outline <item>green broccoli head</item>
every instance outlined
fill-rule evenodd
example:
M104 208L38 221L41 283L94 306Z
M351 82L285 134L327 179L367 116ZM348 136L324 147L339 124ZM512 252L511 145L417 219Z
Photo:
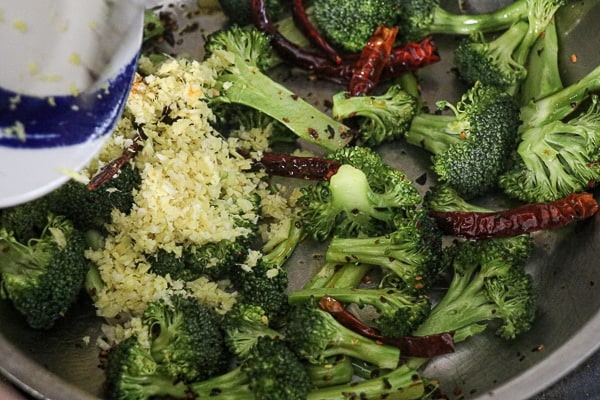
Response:
M410 291L420 291L428 288L432 281L437 278L441 268L442 244L442 235L434 219L430 217L424 209L410 212L405 216L395 218L395 230L387 235L361 238L350 238L334 237L327 248L326 257L327 262L352 263L362 263L375 265L380 267L390 276L385 277L398 286Z
M24 317L30 326L37 329L44 329L52 327L56 321L63 317L82 290L86 275L90 265L84 254L86 247L85 239L80 231L76 229L70 221L62 217L48 215L47 224L38 238L32 238L23 244L4 228L0 229L0 272L2 279L2 295L8 298L14 306Z
M0 209L0 227L11 233L18 242L26 243L29 239L39 237L42 232L48 223L48 203L46 197L42 197L32 201L20 204L13 207Z
M478 82L467 91L454 106L445 101L438 102L438 108L450 108L454 115L419 114L415 117L406 137L408 143L424 148L432 154L432 167L439 180L452 186L459 194L467 199L483 194L496 187L498 178L505 169L507 160L514 150L518 140L518 131L521 121L519 115L519 107L514 97L496 87L481 84Z
M118 174L97 189L91 190L83 183L71 180L46 196L49 211L57 215L63 215L72 220L76 227L83 230L94 229L104 232L106 224L111 222L111 215L114 209L124 213L129 213L134 203L134 194L141 183L140 172L131 164L127 164L121 168Z
M407 208L412 208L421 202L421 198L412 181L401 171L385 163L379 154L369 148L355 146L341 149L329 154L328 158L343 164L329 181L320 182L300 189L302 194L298 201L299 207L299 215L303 221L308 234L317 240L323 240L332 235L349 237L378 235L393 230L393 221L396 214L401 213Z
M151 335L151 355L170 378L188 382L203 379L219 374L226 369L229 358L220 324L216 315L195 298L176 295L167 300L149 303L147 308L142 317L143 324L147 326Z
M255 398L269 400L304 400L312 388L312 384L305 365L287 345L284 341L268 336L260 336L255 345L241 365L241 371L248 377L248 384L253 393Z
M221 9L231 24L240 25L240 26L253 24L252 16L251 1L247 0L218 0ZM270 19L276 20L284 13L284 7L281 0L265 0L265 6Z
M365 337L342 325L329 313L320 309L313 300L292 305L285 331L285 340L293 351L301 358L316 364L323 363L327 358L340 355L347 356L376 365L380 368L394 368L398 365L400 353L399 349L395 347L381 344L371 339Z
M596 134L600 128L600 107L597 96L593 96L589 107L573 118L565 121L555 121L536 127L525 129L521 134L521 141L518 146L511 168L500 176L499 185L507 195L525 202L539 202L552 201L565 197L570 194L587 190L591 182L600 180L600 142Z
M417 109L417 99L404 91L400 85L394 84L388 88L386 92L380 95L368 96L348 96L347 92L339 92L332 97L333 104L332 113L334 117L339 120L351 119L357 121L360 140L370 147L395 140L403 136L408 129Z
M242 302L237 302L233 307L223 318L223 327L225 335L225 342L229 350L240 359L245 359L252 348L256 345L258 338L265 336L276 338L280 336L280 333L269 326L269 319L262 307L254 304L250 304Z
M498 322L497 334L506 339L511 339L530 329L535 315L536 297L532 279L524 270L524 266L531 254L533 247L533 240L528 234L506 238L471 241L457 241L447 249L445 254L453 274L448 290L422 325L415 331L415 335L425 335L446 332L455 332L454 341L459 342L474 334L481 332L493 321Z
M187 390L186 385L181 382L174 384L174 380L163 373L147 348L143 347L136 336L131 336L118 344L109 351L105 371L104 395L111 400L149 400L161 396L172 396L176 398L185 398Z
M457 191L447 184L438 184L431 187L425 195L424 202L428 210L431 210L441 212L453 212L457 211L476 212L491 212L491 209L479 206L472 203L468 202L459 195Z
M495 39L488 41L481 32L472 35L460 43L454 51L454 63L461 78L471 84L479 81L486 85L494 86L512 93L526 76L527 72L525 65L514 59L515 52L528 30L528 24L524 21L519 21Z
M332 45L346 52L356 53L362 50L377 27L382 24L388 26L396 26L399 10L398 2L393 0L344 1L328 0L316 0L314 4L314 16L317 26Z

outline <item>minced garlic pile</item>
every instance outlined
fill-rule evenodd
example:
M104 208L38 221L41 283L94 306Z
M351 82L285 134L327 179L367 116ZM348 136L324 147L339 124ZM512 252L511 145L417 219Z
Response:
M252 144L244 143L242 138L224 138L209 125L213 115L205 100L214 82L215 70L221 61L217 55L203 62L184 59L170 59L158 66L151 75L137 76L127 102L123 117L96 164L89 169L101 167L102 163L118 157L131 142L138 126L147 138L142 149L134 158L135 165L142 173L142 184L135 196L135 204L129 216L115 212L109 235L103 249L89 252L88 256L98 267L105 286L97 295L96 305L99 315L109 320L127 321L131 329L135 330L136 320L145 309L147 303L177 293L192 293L219 312L227 312L235 302L235 293L228 292L222 283L202 278L192 282L177 281L152 274L144 254L153 254L160 248L180 254L183 243L200 244L226 239L233 239L246 233L244 229L236 228L230 215L240 215L256 224L268 219L274 222L261 228L269 247L273 245L272 237L282 237L279 232L268 233L273 227L286 228L279 221L287 216L290 208L287 199L266 186L261 173L248 172L251 161L238 154L236 149L252 147L257 154L266 149L256 149L256 143L262 142L253 135ZM261 198L262 214L258 216L248 200L250 193L258 193ZM128 334L122 326L105 328L105 333L111 332L114 341Z

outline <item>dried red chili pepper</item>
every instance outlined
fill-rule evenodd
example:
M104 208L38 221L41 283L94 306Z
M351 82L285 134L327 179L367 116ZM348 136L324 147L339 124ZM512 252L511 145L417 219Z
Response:
M264 153L259 161L255 163L253 167L263 169L269 174L273 175L310 180L329 180L337 171L342 164L336 161L315 157L304 157L285 154L269 153Z
M370 92L378 83L381 77L383 71L389 62L392 49L394 45L399 28L396 26L391 28L380 24L376 29L364 47L356 63L349 85L349 92L351 96L358 96Z
M536 231L561 228L574 221L585 219L594 215L599 209L598 203L591 193L574 193L564 198L549 202L528 204L511 209L495 212L449 212L429 211L430 215L434 217L444 233L451 235L471 239L478 239L513 236Z
M122 167L134 157L141 148L141 144L145 138L145 135L142 130L138 127L136 136L133 138L133 142L123 151L122 155L106 164L96 175L92 177L87 185L87 190L95 190L111 179L120 171Z
M344 55L340 64L333 63L324 55L313 53L288 40L278 32L277 28L269 19L266 9L264 0L251 0L254 24L260 30L271 35L271 44L281 57L299 68L309 71L319 78L342 84L348 84L355 70L355 64L360 56L356 54ZM383 70L381 76L382 80L392 79L404 72L421 68L439 61L440 57L437 53L437 48L431 38L427 38L419 42L407 44L392 48L389 61Z
M327 58L336 64L341 64L342 59L338 52L334 49L314 26L310 21L307 14L303 0L293 0L292 5L292 14L295 24L316 48L324 52Z
M319 307L323 310L329 313L342 325L364 336L378 341L382 343L398 347L403 357L415 357L430 358L435 356L454 352L454 346L453 335L450 333L445 333L423 336L406 336L398 338L387 337L380 334L379 331L366 325L351 313L344 308L343 304L330 296L324 296L319 301Z

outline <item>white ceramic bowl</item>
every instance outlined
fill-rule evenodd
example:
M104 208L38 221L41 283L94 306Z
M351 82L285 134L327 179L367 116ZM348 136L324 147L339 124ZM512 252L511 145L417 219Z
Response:
M22 203L47 193L65 182L69 177L68 173L79 170L86 165L102 146L103 138L111 132L122 111L135 71L143 31L143 5L141 1L70 0L0 0L0 54L2 58L2 73L0 77L0 208Z

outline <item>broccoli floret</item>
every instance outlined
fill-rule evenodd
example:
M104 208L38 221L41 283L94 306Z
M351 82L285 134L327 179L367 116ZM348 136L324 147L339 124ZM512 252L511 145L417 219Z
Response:
M188 383L175 380L166 374L162 364L154 359L150 351L142 346L136 337L132 336L114 347L109 353L105 373L106 377L105 394L110 400L146 400L158 398L210 398L214 397L232 399L289 400L304 400L312 387L310 378L303 364L289 348L282 341L265 337L260 338L241 365L223 374L206 379Z
M561 0L526 0L528 5L527 21L517 22L496 39L490 42L486 42L481 32L478 32L465 42L458 46L454 53L456 66L461 76L470 83L480 81L485 84L498 86L512 94L517 92L521 83L527 74L527 59L534 44L544 31L558 9L565 3Z
M598 100L592 93L600 88L600 67L596 67L577 82L562 88L558 79L553 79L547 88L549 93L545 96L533 99L521 107L522 124L519 128L520 141L510 169L499 178L499 186L511 197L528 202L554 201L571 193L585 190L590 182L598 179L598 145L593 133L598 127Z
M289 343L289 347L302 359L315 364L323 364L328 358L336 356L343 355L374 364L381 368L397 368L401 351L396 347L379 343L363 336L342 325L329 313L320 309L313 301L292 305L284 333L285 341Z
M453 111L454 115L420 113L415 116L406 135L407 142L420 147L432 153L432 168L440 181L450 184L465 198L472 198L496 188L498 177L506 169L506 161L515 149L518 138L518 131L520 124L519 107L514 97L496 87L475 83L454 106L445 101L436 103L440 109L447 107Z
M565 121L553 121L544 125L527 129L521 135L521 140L514 158L515 162L510 169L500 176L498 185L510 196L525 202L538 202L553 201L567 196L572 193L586 191L591 183L600 180L600 144L597 133L600 128L600 105L597 97L593 96L589 108L573 118Z
M164 370L167 375L174 379L189 382L207 378L220 374L226 369L229 359L222 330L217 316L195 298L175 295L168 299L149 303L142 317L143 324L148 327L151 337L151 343L150 352L153 358Z
M438 304L434 306L428 318L415 330L414 335L425 335L446 332L454 332L454 341L459 342L486 329L487 325L494 321L499 324L496 333L503 338L511 339L530 329L535 315L536 299L532 278L523 268L531 253L533 246L533 241L529 234L505 238L498 238L475 241L456 241L446 251L447 260L453 275L447 291Z
M387 278L399 282L396 284L408 290L419 291L428 288L432 281L437 278L441 268L442 240L442 235L434 219L430 217L424 209L419 209L402 218L396 218L394 231L386 235L361 238L350 238L334 237L328 246L325 257L328 262L373 264L381 267L385 273L392 275Z
M434 391L436 384L422 377L418 371L406 365L403 365L393 370L380 374L376 377L343 385L332 386L314 390L309 393L307 400L363 399L384 399L415 400L427 398L429 393Z
M149 400L161 396L171 396L175 398L185 398L187 393L187 386L182 382L175 383L159 366L150 353L149 349L143 347L136 336L131 336L113 347L108 354L105 370L105 378L104 393L109 400Z
M398 139L403 136L408 129L417 109L417 100L409 94L398 84L393 84L382 95L364 96L350 96L345 92L336 93L332 99L333 103L332 112L333 117L339 120L344 120L348 119L355 120L358 124L359 139L370 147Z
M206 54L220 57L220 63L224 64L218 76L215 87L219 93L209 101L249 106L266 114L285 125L300 138L313 143L329 151L346 146L353 138L354 134L351 129L316 108L282 85L276 82L261 71L268 69L275 55L267 35L253 27L243 28L235 26L230 28L221 30L209 35L205 44Z
M8 298L30 326L37 329L48 329L65 315L82 290L84 282L90 263L85 257L86 242L81 232L75 228L70 221L62 217L49 215L44 229L39 237L20 242L4 228L0 228L0 259L1 293L2 297Z
M233 307L223 318L223 327L225 335L225 342L229 350L240 359L244 359L255 345L259 337L266 336L273 338L281 337L280 333L269 326L269 319L262 307L253 304L249 304L242 302L237 302Z
M160 249L153 253L145 256L151 267L151 271L162 276L168 275L173 279L192 281L202 276L207 276L214 280L223 279L229 275L232 269L234 269L247 258L249 251L258 235L258 226L253 219L247 219L243 213L233 216L235 228L244 230L239 236L229 239L223 239L216 242L210 242L202 244L193 244L183 243L181 253ZM253 210L258 213L260 206L260 197L256 194L247 198L253 205Z
M295 220L290 223L290 229L287 238L275 246L267 253L262 255L257 264L248 268L240 266L232 269L230 277L240 296L242 302L259 306L263 309L270 323L276 325L284 321L288 308L287 290L289 282L287 270L284 265L304 237L304 225Z
M315 0L314 5L314 16L316 24L332 45L344 51L356 53L361 51L377 27L382 24L388 26L395 26L399 10L398 2L394 0L341 1L337 0Z
M400 0L399 4L398 19L399 33L405 41L416 41L433 34L454 34L467 35L476 32L491 32L506 29L516 22L527 18L529 6L529 0L517 0L504 7L488 12L476 14L459 14L448 11L441 7L438 0Z
M325 240L332 234L346 237L361 236L370 236L387 232L393 230L393 221L396 215L408 208L412 208L421 202L421 198L412 181L401 171L385 163L379 154L369 148L354 146L341 149L328 155L327 157L342 164L336 173L327 181L323 181L301 188L301 195L298 201L299 215L305 224L307 234L319 241Z
M345 304L355 304L359 307L372 306L377 311L377 315L372 321L383 336L392 337L400 337L410 335L419 324L423 322L430 312L430 303L427 297L413 292L391 287L372 288L337 288L325 287L316 289L305 289L293 291L289 296L290 303L295 304L308 301L312 298L321 298L327 295Z
M73 180L69 181L47 196L48 207L49 211L57 215L63 215L70 219L78 229L84 230L93 229L105 232L105 224L110 223L112 210L117 210L126 214L131 210L134 202L134 193L139 187L141 183L140 172L131 164L127 164L121 168L118 174L95 190L91 190L83 183Z
M4 228L8 232L12 233L15 239L20 242L26 243L29 239L39 237L42 232L48 223L48 203L46 197L42 197L32 201L24 203L8 208L0 209L0 228Z
M528 22L522 21L513 25L495 39L488 41L481 32L477 32L461 42L454 51L454 63L461 78L471 84L479 81L486 85L496 86L513 94L515 87L527 76L527 70L524 64L518 62L514 54L519 47L528 29Z
M218 0L219 4L223 12L231 24L242 25L249 25L253 23L252 17L251 0ZM278 19L284 12L284 7L281 0L265 0L265 6L270 19L274 20Z
M476 212L489 212L494 210L485 207L479 206L467 201L459 195L457 191L447 184L438 184L431 187L425 195L424 200L428 210L443 212L453 212L457 211Z
M223 375L212 378L208 380L190 384L190 391L198 398L208 398L214 396L218 398L239 399L284 400L304 400L312 386L306 367L282 340L265 336L259 338L240 366Z

